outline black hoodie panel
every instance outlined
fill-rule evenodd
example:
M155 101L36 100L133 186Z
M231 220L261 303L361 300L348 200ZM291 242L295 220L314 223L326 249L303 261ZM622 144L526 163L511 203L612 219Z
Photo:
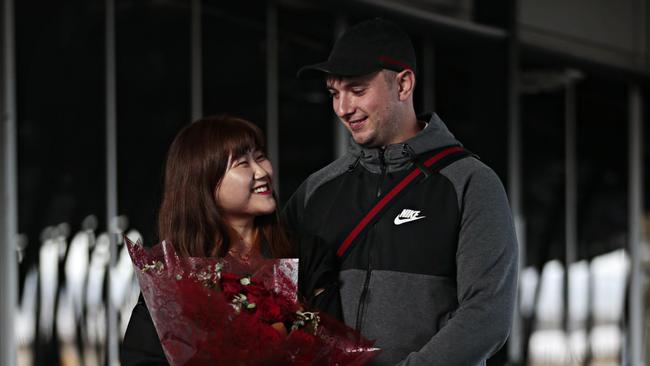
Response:
M379 220L356 240L347 257L341 265L341 269L371 269L397 271L455 278L455 259L459 218L457 199L453 185L442 175L435 173L425 180L420 177L409 186L403 194L391 201ZM372 173L360 166L320 186L310 200L303 217L303 229L316 234L336 248L379 199L376 195L378 182L384 195L391 188L405 177L411 170L407 170L384 175ZM423 217L395 225L395 218L405 210L419 211L416 217Z

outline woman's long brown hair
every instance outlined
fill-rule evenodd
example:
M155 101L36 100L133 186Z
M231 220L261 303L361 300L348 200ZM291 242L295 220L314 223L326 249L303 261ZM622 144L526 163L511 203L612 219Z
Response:
M259 150L264 151L264 138L259 128L246 120L229 116L212 116L196 121L179 132L172 143L167 155L163 196L158 218L158 232L160 240L171 241L177 252L183 256L224 256L230 246L234 231L227 223L215 199L214 190L225 174L229 158L236 159L249 152ZM279 222L277 211L268 215L255 218L255 225L258 241L263 237L273 258L291 256L293 251L286 234Z

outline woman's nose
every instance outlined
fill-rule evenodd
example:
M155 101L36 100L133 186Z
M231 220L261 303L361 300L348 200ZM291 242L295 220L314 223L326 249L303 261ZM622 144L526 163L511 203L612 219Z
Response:
M255 161L251 163L251 164L254 170L254 179L261 179L271 175L272 171L270 167L270 163L266 164L260 164L259 162ZM269 167L265 167L264 165L269 165Z

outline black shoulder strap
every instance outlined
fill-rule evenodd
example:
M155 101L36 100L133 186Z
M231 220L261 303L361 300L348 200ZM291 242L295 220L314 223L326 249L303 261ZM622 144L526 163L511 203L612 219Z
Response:
M471 153L460 146L452 146L443 149L424 161L425 162L416 162L413 170L404 178L388 191L386 195L380 198L370 210L359 220L357 224L340 245L337 251L337 256L341 260L346 257L355 241L364 234L365 230L369 224L378 220L386 210L385 210L394 199L402 195L416 178L423 173L427 179L432 173L442 169L453 162L465 157L472 155Z

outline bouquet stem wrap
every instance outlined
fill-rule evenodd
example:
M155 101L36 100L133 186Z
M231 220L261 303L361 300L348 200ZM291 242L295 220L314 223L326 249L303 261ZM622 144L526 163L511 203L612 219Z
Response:
M377 355L381 350L373 347L374 342L363 339L359 333L324 313L310 313L297 301L298 259L263 259L250 266L229 258L179 257L170 243L165 241L149 249L126 239L126 244L135 267L140 287L170 365L362 365Z

